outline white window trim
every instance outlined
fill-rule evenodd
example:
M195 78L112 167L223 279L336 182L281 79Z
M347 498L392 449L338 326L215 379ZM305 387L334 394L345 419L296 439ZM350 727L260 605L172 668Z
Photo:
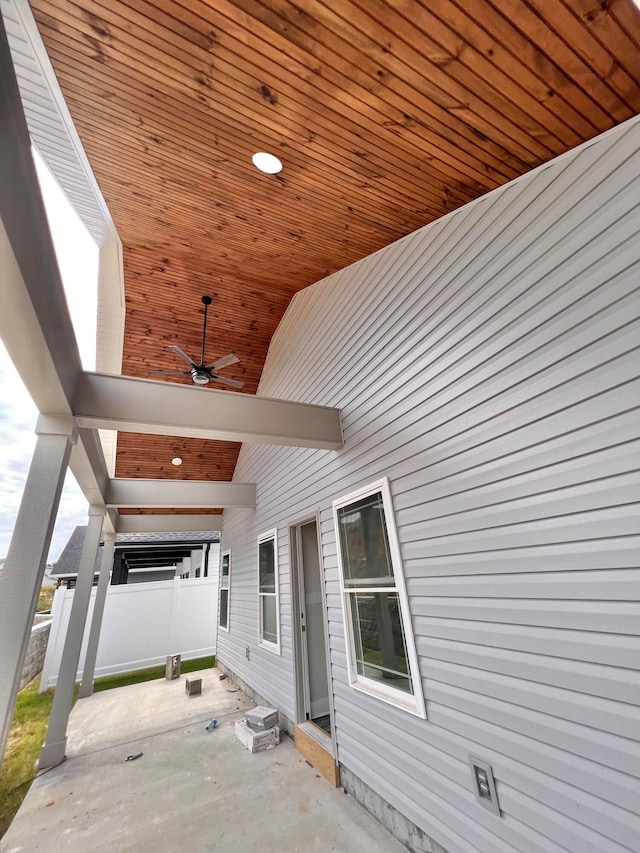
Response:
M263 648L277 655L281 654L280 598L279 587L278 539L278 533L277 528L275 528L262 534L258 537L257 550L257 575L258 597L258 645ZM262 620L262 611L261 598L268 594L260 592L260 558L259 553L261 544L271 540L274 544L275 597L276 601L276 615L277 643L273 643L262 638L263 629Z
M219 629L229 633L230 617L230 597L231 575L231 550L226 550L220 554L220 568L219 599L219 612L218 625ZM227 596L227 623L226 627L222 625L220 620L221 612L222 591L223 563L225 556L228 556L229 564Z
M350 687L422 718L426 720L426 709L403 569L390 489L389 480L385 477L334 501L333 510L341 591L341 595L347 654L347 666ZM391 590L389 586L351 587L349 592L345 586L338 514L338 510L378 492L381 492L387 532L389 549L395 584L394 589L398 595L405 636L405 642L413 691L412 695L359 674L356 668L354 634L349 596L354 592L379 592Z

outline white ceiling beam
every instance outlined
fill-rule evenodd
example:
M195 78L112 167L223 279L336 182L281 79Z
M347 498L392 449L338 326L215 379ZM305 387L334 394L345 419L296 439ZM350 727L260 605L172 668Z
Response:
M109 481L106 490L106 506L129 508L207 508L243 507L256 508L256 485L252 483L243 483L184 480L155 480L116 478Z
M343 443L339 409L244 394L142 379L85 372L79 375L73 400L73 412L80 426L143 433L232 441L311 447L332 450L340 448Z
M177 514L149 515L118 515L115 524L116 529L118 533L153 533L194 532L207 533L221 531L223 515L219 514Z

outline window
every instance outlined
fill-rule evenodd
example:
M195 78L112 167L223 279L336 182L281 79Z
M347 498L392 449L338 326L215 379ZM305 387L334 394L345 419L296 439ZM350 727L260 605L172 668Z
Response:
M280 653L279 625L279 593L277 551L277 529L261 535L258 540L258 552L259 586L258 592L259 604L259 644L278 654Z
M337 537L345 626L347 637L349 678L353 687L364 691L422 717L426 716L416 653L388 482L386 478L333 503Z
M230 584L230 568L231 552L227 551L222 553L221 562L220 587L219 620L219 626L223 629L229 631L229 606Z

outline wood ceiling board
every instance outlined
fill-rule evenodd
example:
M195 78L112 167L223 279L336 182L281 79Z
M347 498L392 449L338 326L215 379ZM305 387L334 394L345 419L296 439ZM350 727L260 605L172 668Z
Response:
M99 20L95 18L93 18L92 21L93 28L95 31L96 24L96 20ZM104 32L107 32L107 30L104 30ZM70 3L69 5L71 5Z
M373 83L380 89L380 80L374 75L364 82L364 98L351 98L348 90L353 87L353 75L359 70L348 63L342 63L343 73L333 80L340 58L331 53L329 65L309 67L310 60L309 53L304 50L299 51L299 66L294 73L288 72L293 85L292 91L285 90L282 103L272 103L280 94L272 93L264 78L281 82L278 76L286 72L285 66L296 51L295 45L283 38L281 48L287 51L287 58L284 62L276 44L279 35L271 29L263 27L264 39L247 45L251 33L260 28L259 21L253 20L249 29L228 33L236 52L230 51L230 62L225 61L225 30L232 22L218 14L218 10L205 7L208 19L219 24L222 29L217 31L217 41L211 50L215 58L215 107L219 111L228 92L244 98L245 102L231 103L230 118L235 120L240 112L245 122L248 114L257 111L263 124L274 111L271 107L278 106L279 122L288 103L299 106L293 115L304 120L295 143L299 144L309 136L307 126L309 120L321 120L328 110L327 103L331 103L332 110L342 109L348 123L353 124L354 115L366 114L371 107L369 93ZM211 52L202 52L205 71L183 73L185 51L190 55L198 55L198 46L188 42L180 49L175 46L176 38L171 30L164 30L164 42L172 53L169 58L163 52L162 57L172 62L175 71L168 77L159 77L162 85L172 91L179 89L183 97L197 95L199 109L210 105L211 81L208 76L204 86L202 73L212 74ZM135 53L125 51L125 57L129 57L129 73L141 67L158 81L157 61L152 55L142 67L139 58L149 55L144 52L146 44L141 40ZM399 110L395 113L387 104L374 104L372 113L375 117L372 125L376 133L383 132L386 125L378 109L386 110L388 119L406 120L406 113ZM107 51L117 35L127 36L122 29L102 25L103 32L107 35L102 50ZM415 109L415 100L422 98L422 85L410 93L409 99L399 104L402 109ZM500 144L483 141L479 145L488 148L495 146L498 157L496 162L499 168L508 154ZM465 158L468 147L479 143L461 134L459 156ZM441 118L452 127L462 128L464 124L441 108ZM432 152L436 159L451 157L443 148L434 134L436 144ZM328 128L330 138L339 124L333 115ZM269 65L261 70L251 64L254 58ZM484 172L487 153L477 161L479 168ZM415 163L415 145L409 149L409 163ZM91 52L90 45L85 49L81 42L77 47L95 58L95 51ZM328 75L331 79L331 86L323 91L323 78ZM70 28L66 38L73 37L75 21L70 17ZM143 29L147 32L150 28L148 18L141 18ZM233 6L222 4L219 8L228 13L233 13ZM308 101L317 101L316 110L303 105ZM245 68L255 68L257 73L253 76L247 76ZM96 5L96 9L109 16L109 9ZM425 107L433 110L433 105L425 99ZM95 43L95 32L86 37ZM187 86L178 85L176 74ZM92 25L102 18L92 18ZM283 129L278 125L276 129L280 135ZM429 123L423 127L429 134ZM102 62L108 54L100 54ZM122 44L126 50L129 39ZM269 55L277 56L274 62ZM77 37L83 41L81 32ZM360 138L358 145L365 141ZM296 102L296 92L300 95ZM172 17L170 23L176 24Z
M33 6L65 96L123 242L126 297L124 373L147 378L153 369L182 369L182 362L166 348L175 343L199 360L203 294L214 296L207 336L206 361L234 351L242 361L222 373L245 382L245 392L255 393L271 337L293 293L640 111L639 14L631 0L595 4L590 0L475 0L472 8L452 0L295 0L221 0L217 2L34 0ZM201 442L188 448L205 454L190 468L170 466L172 438L120 435L118 476L231 478L239 445ZM261 176L249 163L256 149L280 154L286 168L280 176Z
M599 71L604 75L614 73L613 77L607 78L607 82L623 79L626 90L632 92L635 75L637 71L637 64L633 59L633 52L637 47L638 20L635 24L636 42L631 38L620 25L616 15L616 10L622 10L633 5L620 0L609 0L605 3L594 4L591 0L552 0L548 3L544 0L532 0L531 5L538 15L542 14L549 20L553 21L557 30L561 32L571 27L571 19L585 24L591 36L587 43L592 50L596 50L595 42L599 42L614 61L607 70L606 63ZM590 56L586 48L578 44L577 52L584 52L586 56Z
M178 261L157 264L152 255L133 250L124 252L125 278L134 286L128 288L124 343L123 374L152 378L153 369L186 370L188 366L167 347L176 344L198 361L201 350L203 318L202 295L214 297L208 313L205 355L207 363L232 351L241 361L221 371L221 375L245 382L244 392L256 393L264 359L273 333L290 299L289 294L267 292L262 294L246 284L222 285L210 275L187 269ZM191 384L189 376L171 380Z
M548 88L547 98L554 100L559 96L573 104L586 117L594 121L597 114L602 111L616 122L623 121L638 111L637 85L625 75L618 83L611 75L615 62L613 57L603 48L584 23L576 18L560 0L544 0L528 3L529 7L538 6L534 12L519 0L507 0L493 4L484 0L478 0L478 22L508 52L516 54ZM450 6L442 7L448 14Z
M333 162L336 156L340 160L344 156L341 149L331 144L339 127L336 121L339 116L334 115L327 118L323 114L328 112L326 108L321 112L322 103L318 103L315 111L311 112L308 107L303 111L301 103L295 103L296 90L292 89L280 94L286 105L293 104L294 109L284 113L294 115L294 143L315 143L315 139L310 139L309 122L324 124L325 156L327 162ZM264 109L257 109L256 100L256 89L261 92L269 88L258 82L266 75L260 75L253 78L248 77L244 71L245 76L238 97L245 100L237 104L232 104L232 111L227 119L228 125L221 123L220 128L232 133L237 122L237 110L242 109L264 114ZM216 54L216 78L222 93L217 99L215 108L220 109L221 101L232 90L234 80L226 80L219 67L225 67ZM409 162L398 161L397 166L404 165L409 174L423 173L429 175L432 169L428 162L420 165L416 163L414 151ZM210 111L206 107L190 98L190 107L196 110L202 123L211 123L212 119ZM362 156L361 150L363 146L367 147L368 137L364 140L360 134L354 133L349 143L355 145L359 152L356 156ZM129 75L138 71L139 87L143 88L148 85L146 78L137 65L129 69ZM172 97L170 92L159 96L174 100L177 110L186 111L183 98ZM136 110L144 107L145 99L141 100L135 99L132 105ZM243 117L240 130L246 136L247 131L247 118ZM278 124L275 144L281 145L281 128ZM370 155L375 157L376 145L369 143ZM246 56L241 68L245 69L250 64ZM439 180L447 180L451 176L447 174L442 174ZM279 121L282 120L283 110L278 109ZM318 146L311 146L317 155L320 150ZM258 124L258 131L262 137L264 131ZM273 113L273 109L267 109L266 116ZM220 121L219 115L216 115L216 123ZM299 84L299 80L294 76L293 80ZM358 164L351 156L352 164ZM381 164L385 164L383 158L379 158ZM353 124L353 116L349 122Z
M216 149L215 159L211 159L211 142L199 141L195 132L189 136L189 151L184 153L185 141L169 128L154 126L148 119L143 136L131 134L123 123L128 117L113 99L101 106L98 94L92 95L87 91L86 82L83 89L70 85L71 99L80 98L100 109L103 114L103 123L113 134L117 128L118 144L129 142L128 161L132 168L136 163L149 182L149 170L152 164L160 169L156 179L162 188L186 196L193 191L192 203L207 195L207 187L212 180L216 180L216 207L237 206L236 214L242 213L242 206L251 211L260 210L255 205L274 205L274 193L278 193L278 205L286 210L292 206L283 191L287 181L283 178L254 175L253 194L248 208L247 202L225 187L225 182L246 178L248 157L238 155L236 147L233 152ZM357 234L360 229L365 233L372 228L384 229L387 238L400 227L415 224L409 218L402 224L401 217L424 215L430 203L435 210L469 201L473 195L470 190L450 184L436 192L423 188L419 211L415 210L415 200L408 197L421 188L414 183L405 187L403 196L401 184L397 184L398 201L375 215L367 215L367 206L357 213L353 207L354 196L368 202L372 194L367 187L362 187L362 177L374 177L377 166L367 157L354 167L360 171L352 188L344 180L334 185L337 174L335 167L323 168L324 181L303 167L298 168L294 157L285 157L288 172L296 176L296 190L294 210L299 210L301 202L316 199L318 226L322 230L321 213L331 216L352 213L350 231ZM206 181L189 185L184 178L172 178L170 170L160 168L163 164L174 165L177 159L183 166L187 164ZM327 184L335 190L329 200L317 196L319 190L327 191ZM373 197L382 203L383 199L379 194ZM91 127L102 127L99 120Z
M136 516L143 515L147 516L178 515L186 516L191 515L223 515L223 509L199 508L200 509L189 508L156 508L146 509L134 508L122 508L118 510L120 515L131 515Z
M502 94L502 79L495 87L488 84L484 76L475 74L458 60L465 47L457 37L451 51L444 49L430 38L426 28L420 31L413 21L398 14L390 7L394 4L371 0L367 4L368 14L355 4L310 3L300 0L296 6L286 0L268 4L289 20L295 19L306 37L319 41L326 50L335 50L347 60L352 50L359 50L361 67L382 85L400 95L407 85L413 88L411 100L415 104L415 93L419 93L463 117L478 132L491 138L499 130L504 141L514 152L521 148L535 157L546 157L559 144L549 125L555 124L561 135L570 131L562 123L554 123L554 117L523 90L519 91L521 107ZM313 5L317 17L310 24L310 16L296 16L297 8L308 12ZM544 112L546 125L533 115ZM487 62L484 75L494 69ZM376 15L381 17L385 23L380 23ZM317 27L318 19L323 26Z
M472 14L451 3L421 8L417 20L422 31L428 31L430 35L469 68L480 74L486 73L518 99L517 85L529 93L534 101L560 118L562 122L579 122L574 126L577 132L589 133L589 126L596 128L617 117L614 112L607 113L599 100L575 87L561 64L556 65L525 35L506 17L485 0L475 0ZM608 101L614 100L608 87L602 83L600 94ZM629 109L616 101L616 107ZM555 87L550 90L550 79L554 81Z
M198 142L198 132L208 138L210 169L207 178L225 179L233 173L246 180L248 162L253 151L267 141L273 151L282 149L282 156L286 161L288 174L296 174L296 202L304 192L329 192L335 183L330 179L340 177L339 198L355 201L359 198L388 207L392 219L396 224L401 211L414 212L416 191L421 193L420 213L424 214L425 204L430 201L442 204L468 201L476 194L467 188L460 173L429 177L429 162L434 159L428 154L416 161L420 168L407 184L404 193L400 192L401 163L397 158L393 166L394 188L397 196L395 205L391 207L379 188L388 182L389 165L385 168L376 159L381 146L390 145L389 141L381 140L379 145L372 148L371 135L367 127L367 143L355 138L351 143L357 147L348 165L351 172L344 171L345 159L341 155L335 139L326 141L324 149L319 150L317 134L309 143L309 132L302 138L283 142L283 135L266 134L258 129L251 134L246 130L250 120L246 119L243 126L222 126L218 123L205 131L211 115L203 110L200 127L190 134L188 140L182 139L182 147L187 146L186 157ZM135 148L129 154L134 158L139 150L150 154L154 148L166 147L166 140L179 132L178 125L164 129L160 136L156 125L148 127L150 120L143 105L132 103L136 112L128 117L133 128ZM80 84L70 83L66 94L70 104L81 102L86 106L94 106L104 113L117 108L114 96L109 97L109 103L99 94L105 83L99 72L92 76L85 73ZM162 96L167 110L178 115L189 108L182 101ZM309 171L308 161L295 153L293 145L303 145L306 153L314 157L315 171ZM482 187L485 191L496 185L496 180L476 175L474 188ZM361 216L372 225L379 217L368 216L349 203L351 215ZM272 193L274 182L286 181L281 177L262 177L263 185ZM62 71L67 66L64 47L59 57L52 51ZM129 95L131 77L123 74L120 82ZM119 123L116 146L120 145L120 135L128 132L125 125ZM92 132L95 115L87 112L88 133ZM396 131L388 135L397 149L398 136ZM198 163L204 170L206 162L201 152ZM157 98L151 89L147 97L154 102ZM256 138L256 143L248 147L248 141L252 136ZM316 198L316 206L323 207L323 200ZM513 169L511 177L522 171L522 164L519 170ZM83 122L80 115L77 120L80 131ZM316 174L321 165L323 169L321 178ZM222 163L226 174L221 174L219 168ZM194 115L192 110L189 114L193 126ZM110 134L115 129L107 122ZM224 142L230 135L234 141ZM161 179L167 181L166 172Z
M155 478L197 480L208 479L214 481L231 480L241 444L233 442L214 442L201 439L193 439L163 436L157 436L120 432L118 436L117 456L115 473L116 477L138 477L149 479ZM175 456L182 458L183 462L180 466L173 466L171 461Z

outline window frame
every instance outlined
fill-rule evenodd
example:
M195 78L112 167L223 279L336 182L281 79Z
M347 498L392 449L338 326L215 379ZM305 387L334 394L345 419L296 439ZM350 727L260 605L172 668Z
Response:
M278 532L275 528L259 535L257 542L257 580L258 602L258 646L278 655L281 654L280 596L279 583L278 540ZM274 561L275 593L260 592L260 546L268 541L273 541ZM275 643L263 638L263 617L262 598L268 596L274 596L276 604L276 620L277 642Z
M349 684L355 689L426 720L426 709L411 617L394 514L389 479L384 477L333 501L333 510L346 647ZM408 668L413 694L395 688L358 673L356 658L356 642L350 597L355 593L377 593L391 590L397 593L403 629ZM364 586L354 582L350 587L345 584L344 564L338 511L378 493L381 494L387 537L387 544L393 576L393 586L380 584Z
M220 558L219 591L219 601L218 628L229 633L230 627L230 590L231 568L231 550L227 549L221 553ZM228 577L226 590L227 590L226 622L226 626L222 625L221 619L222 607L222 592L225 587L223 587L223 566L225 557L228 557Z

